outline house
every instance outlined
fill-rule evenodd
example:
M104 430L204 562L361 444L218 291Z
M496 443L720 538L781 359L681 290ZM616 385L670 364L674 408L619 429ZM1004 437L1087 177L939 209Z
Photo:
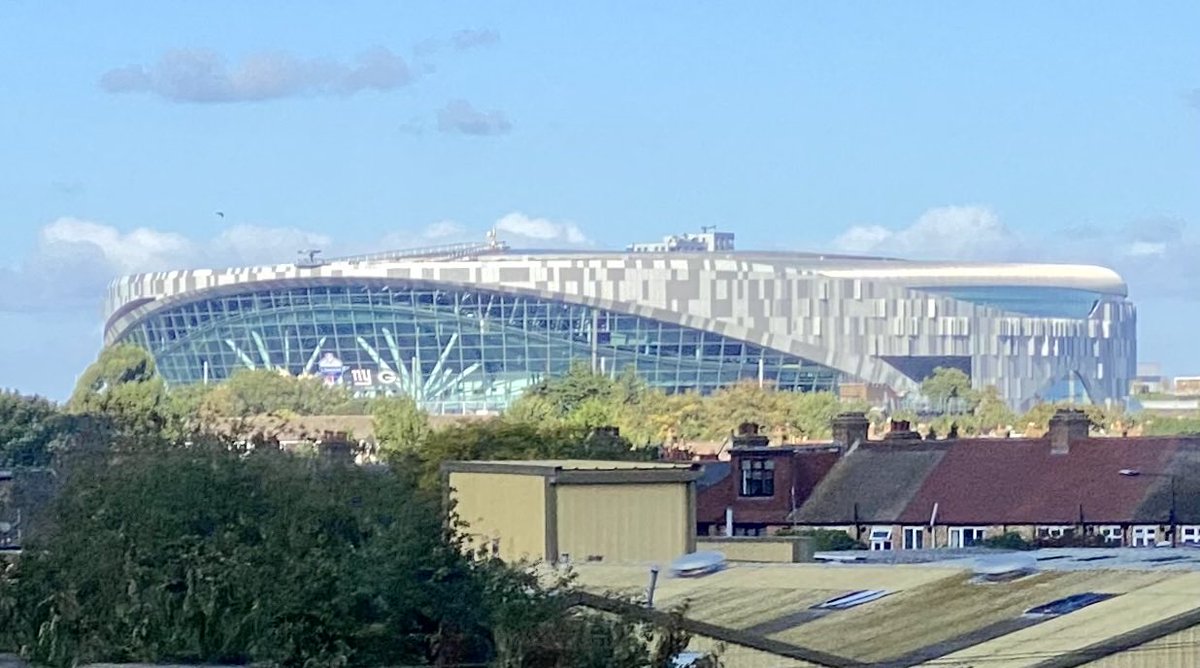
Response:
M842 529L874 550L896 550L967 547L1010 532L1040 543L1143 546L1200 543L1200 438L1089 437L1087 416L1077 411L1060 411L1052 420L1046 437L1026 439L959 439L868 442L847 450L789 519L798 527Z

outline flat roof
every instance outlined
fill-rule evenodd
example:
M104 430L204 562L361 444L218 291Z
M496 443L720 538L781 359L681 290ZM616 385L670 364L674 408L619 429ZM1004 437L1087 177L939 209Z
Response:
M1200 556L1200 550L1167 549L1099 550L1040 550L1029 553L1038 559L1035 573L1006 582L978 582L972 569L978 556L1000 552L950 553L946 559L904 564L868 563L771 564L730 563L723 571L692 579L661 575L655 594L655 609L669 610L686 604L685 618L718 635L723 642L770 651L781 648L780 656L814 655L833 658L815 665L857 665L880 662L891 665L945 664L1019 666L1035 665L1051 656L1086 656L1093 659L1127 649L1134 638L1141 644L1200 622L1200 573L1148 560L1191 553ZM650 566L590 564L575 564L578 585L593 595L643 598ZM1031 608L1082 593L1102 594L1106 599L1057 617L1040 617L1024 614ZM816 610L813 606L851 593L878 589L887 595L858 606L837 610ZM1078 561L1097 556L1113 556L1106 560Z
M532 460L454 461L442 463L441 467L442 473L480 473L541 476L553 478L556 483L579 484L683 482L695 482L702 474L700 463L686 462L681 463L598 460L565 459L561 460Z

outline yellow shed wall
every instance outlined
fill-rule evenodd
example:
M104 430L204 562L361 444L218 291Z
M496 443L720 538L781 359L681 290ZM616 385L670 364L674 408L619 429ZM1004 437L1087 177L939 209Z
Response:
M546 502L545 495L546 479L540 476L493 473L453 472L449 478L450 492L458 517L469 525L464 530L475 547L488 547L493 539L499 539L499 556L506 560L532 559L537 560L545 558L546 542Z
M573 562L584 562L590 556L600 556L605 563L622 562L671 561L688 552L694 544L695 526L689 510L689 483L663 483L659 484L569 484L556 486L558 554L568 554Z

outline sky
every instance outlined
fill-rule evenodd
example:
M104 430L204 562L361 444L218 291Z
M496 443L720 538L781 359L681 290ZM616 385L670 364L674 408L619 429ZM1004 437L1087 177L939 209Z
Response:
M100 347L103 288L117 274L177 268L291 261L302 247L333 254L481 239L492 226L514 246L612 249L710 225L737 233L737 247L881 253L912 258L1086 262L1112 267L1124 276L1139 310L1140 358L1175 374L1200 373L1200 357L1190 339L1200 319L1200 2L1155 3L1153 11L1117 2L896 3L536 2L109 2L0 0L0 272L0 385L63 399Z

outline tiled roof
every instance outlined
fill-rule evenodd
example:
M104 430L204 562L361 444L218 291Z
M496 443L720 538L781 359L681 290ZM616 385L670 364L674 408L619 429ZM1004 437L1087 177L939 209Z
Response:
M1065 454L1052 453L1049 439L1036 439L975 439L906 443L868 443L842 458L795 514L795 521L806 524L851 523L856 515L860 523L890 523L919 524L928 523L936 503L938 524L1057 524L1092 523L1166 523L1171 505L1171 475L1175 476L1176 515L1180 523L1200 523L1200 439L1170 438L1093 438L1074 440ZM1121 470L1137 470L1138 475L1120 475Z
M861 446L841 458L815 488L813 492L795 513L795 521L807 524L826 524L851 523L856 516L861 523L891 522L903 512L923 481L939 464L949 447L947 442L919 442L902 445L875 443Z
M1052 454L1048 439L984 439L955 441L935 468L922 481L910 481L919 489L897 519L901 523L921 523L929 520L935 502L938 506L938 522L945 524L1070 524L1081 522L1133 522L1147 519L1165 521L1166 514L1153 519L1140 512L1147 496L1163 478L1149 474L1166 470L1180 443L1175 439L1098 438L1073 441L1065 454ZM1145 475L1123 476L1118 472L1124 469L1143 471Z

